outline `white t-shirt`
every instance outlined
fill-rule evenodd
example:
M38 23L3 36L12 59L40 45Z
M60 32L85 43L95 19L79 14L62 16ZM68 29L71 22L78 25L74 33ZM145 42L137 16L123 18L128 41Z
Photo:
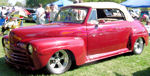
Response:
M45 12L44 8L41 7L36 10L37 17L42 18L44 18L45 14Z
M50 14L50 21L53 21L55 17L55 16L58 12L58 10L53 10L55 11L51 11Z
M7 16L5 15L7 12L7 10L2 10L1 12L3 17Z

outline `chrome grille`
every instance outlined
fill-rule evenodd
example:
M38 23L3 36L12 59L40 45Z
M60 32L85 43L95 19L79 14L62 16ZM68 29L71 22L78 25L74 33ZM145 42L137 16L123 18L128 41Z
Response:
M19 51L15 50L11 50L13 51L11 55L9 56L11 56L11 60L16 63L18 64L29 65L31 64L31 61L26 52Z
M7 59L12 63L13 63L25 66L32 66L33 67L34 66L30 56L27 51L27 50L21 48L16 45L18 41L19 43L19 40L14 37L16 35L12 32L10 32L9 36L10 46L10 50L8 51L11 51L10 57Z

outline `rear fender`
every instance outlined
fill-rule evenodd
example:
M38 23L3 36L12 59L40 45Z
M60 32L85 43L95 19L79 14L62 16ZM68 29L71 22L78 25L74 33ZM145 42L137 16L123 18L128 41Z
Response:
M147 37L149 36L148 33L148 32L143 24L140 23L142 22L135 20L132 25L135 25L133 26L132 27L131 41L131 50L133 50L134 46L134 44L138 38L142 38L144 41L146 46L147 45L148 45L149 38Z
M71 51L74 55L75 59L77 65L80 65L85 63L87 59L86 58L86 54L87 54L86 50L85 46L86 47L83 39L78 37L59 37L55 38L47 38L35 40L30 41L30 45L31 43L33 47L36 48L36 54L40 63L41 63L41 67L47 66L46 65L50 57L56 52L60 50L66 49Z
M131 50L135 49L134 48L134 44L138 38L142 38L143 39L146 46L148 45L148 39L149 41L148 35L138 34L133 34L131 40Z

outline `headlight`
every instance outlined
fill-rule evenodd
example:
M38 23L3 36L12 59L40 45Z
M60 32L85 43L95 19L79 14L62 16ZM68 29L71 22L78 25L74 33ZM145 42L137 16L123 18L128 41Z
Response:
M29 44L28 46L28 50L31 55L33 53L33 49L32 45Z

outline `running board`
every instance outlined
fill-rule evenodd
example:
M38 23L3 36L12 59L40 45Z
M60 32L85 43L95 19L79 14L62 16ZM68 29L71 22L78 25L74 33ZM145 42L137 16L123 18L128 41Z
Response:
M98 60L110 57L118 55L129 52L130 52L132 51L127 48L123 48L125 49L122 49L110 52L97 54L87 56L88 61L86 63L92 62Z

